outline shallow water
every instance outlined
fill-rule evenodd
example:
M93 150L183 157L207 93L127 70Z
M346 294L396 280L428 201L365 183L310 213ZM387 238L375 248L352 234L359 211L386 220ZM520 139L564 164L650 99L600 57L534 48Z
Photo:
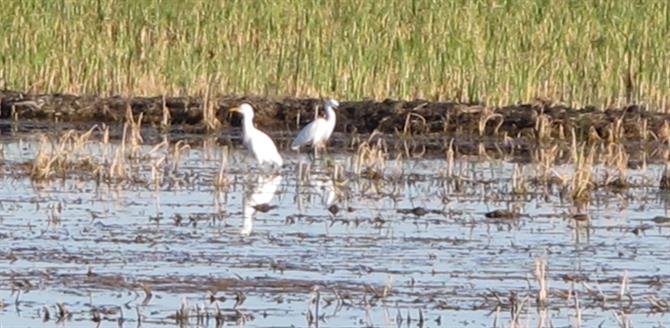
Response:
M649 297L670 301L669 226L653 222L651 218L667 215L668 197L656 188L663 167L653 165L627 173L634 186L619 192L599 188L586 211L591 217L590 223L574 221L570 216L577 211L556 187L527 185L528 194L512 194L511 183L516 164L511 161L462 157L452 165L459 182L446 174L447 162L441 159L386 160L382 179L367 179L356 175L352 154L331 154L318 161L285 152L286 165L273 176L252 165L244 150L234 149L227 156L224 188L214 187L224 150L213 139L193 143L176 162L172 146L152 151L153 145L139 148L143 158L126 167L134 182L105 183L77 171L46 183L33 183L19 164L32 160L39 148L39 139L28 134L2 138L4 156L0 189L0 233L5 245L0 251L0 326L92 326L93 311L101 313L101 326L216 326L215 313L225 316L225 325L268 327L306 326L318 313L320 326L337 327L366 326L442 326L511 327L514 306L518 326L566 327L580 323L583 327L618 326L618 320L630 320L635 327L657 327L670 321L668 312L654 312ZM533 274L536 258L546 258L549 303L541 312L536 309L537 282ZM81 152L94 155L101 163L111 159L117 144L104 145L92 141ZM515 220L487 219L486 212L520 206L523 215ZM520 165L521 175L534 177L533 164ZM57 306L60 302L70 314L59 320ZM181 307L191 318L174 318ZM418 216L409 210L419 207L429 212ZM629 282L619 300L623 275ZM569 164L557 167L557 172L571 172ZM335 166L342 178L332 179Z

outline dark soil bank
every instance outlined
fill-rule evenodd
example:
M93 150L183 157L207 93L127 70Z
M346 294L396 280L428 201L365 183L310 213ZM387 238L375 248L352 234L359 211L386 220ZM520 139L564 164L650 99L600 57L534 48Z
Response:
M564 105L539 101L534 103L499 107L488 107L476 104L463 104L451 102L433 102L421 100L405 101L390 100L378 101L367 100L363 101L342 101L338 113L337 132L349 132L370 133L374 131L406 135L471 135L476 137L543 138L570 138L573 128L579 139L589 139L617 141L634 141L651 138L665 140L670 139L669 114L649 111L636 105L602 111L592 107L580 108L570 108ZM66 94L28 94L6 90L0 92L1 118L24 120L52 120L62 122L90 122L123 123L128 105L135 115L143 114L143 122L149 125L159 126L164 118L164 110L169 111L169 124L194 131L203 131L203 97L140 97L128 98L120 97L78 96ZM263 129L274 130L294 130L313 119L314 108L321 104L321 100L312 98L269 98L265 97L228 95L214 98L211 102L217 117L225 126L239 126L239 117L230 115L228 109L243 102L250 102L256 108L256 124Z

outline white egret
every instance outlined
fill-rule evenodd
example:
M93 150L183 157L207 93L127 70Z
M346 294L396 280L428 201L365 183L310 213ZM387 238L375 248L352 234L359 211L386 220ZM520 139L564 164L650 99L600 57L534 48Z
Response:
M243 116L243 143L254 156L258 163L262 165L267 163L281 167L283 162L283 161L272 139L266 134L255 127L253 123L254 112L252 106L246 103L244 103L237 107L230 109L233 112L240 112Z
M311 145L314 149L315 156L319 148L325 148L326 143L332 134L336 123L336 116L333 108L339 107L339 103L333 99L325 99L324 104L326 115L326 119L320 117L311 122L302 129L291 143L291 148L298 151L300 147L306 145Z

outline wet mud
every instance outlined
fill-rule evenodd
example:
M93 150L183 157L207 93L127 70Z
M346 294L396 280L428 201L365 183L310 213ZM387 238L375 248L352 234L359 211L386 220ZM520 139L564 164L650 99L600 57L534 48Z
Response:
M619 139L634 142L651 138L661 139L670 137L669 114L649 111L638 105L600 110L594 107L574 108L550 101L538 100L532 103L499 107L449 102L436 102L420 100L402 101L388 99L383 101L342 101L338 113L337 132L346 134L357 133L368 134L375 131L400 136L431 136L440 135L473 137L477 138L494 137L501 139L528 139L536 141L548 138L569 138L572 130L580 140L612 140ZM0 118L20 120L42 120L74 123L78 122L123 123L129 107L134 115L142 114L144 122L151 126L158 127L169 125L173 130L200 133L206 132L202 109L210 105L214 117L222 123L223 128L239 125L240 118L229 113L228 109L244 102L250 102L256 109L256 123L261 129L287 131L296 130L314 118L314 109L321 104L321 100L312 98L273 98L229 95L206 98L200 97L120 97L79 96L66 94L28 94L8 90L0 91Z

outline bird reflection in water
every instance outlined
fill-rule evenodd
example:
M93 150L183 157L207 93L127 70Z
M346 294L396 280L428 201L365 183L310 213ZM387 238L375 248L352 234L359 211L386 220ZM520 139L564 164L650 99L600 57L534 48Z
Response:
M335 183L332 177L324 171L314 170L311 164L304 164L301 161L298 174L298 182L296 185L295 197L298 208L301 212L305 211L314 206L320 207L329 210L332 214L336 214L339 209L337 205L338 201L342 200L340 189Z
M259 175L252 187L251 192L245 195L243 210L243 224L240 233L243 235L249 235L253 228L253 222L255 215L258 211L262 212L266 212L277 206L274 206L269 204L274 196L282 180L281 175Z
M337 198L336 190L333 181L330 177L322 177L314 176L311 181L312 181L312 185L317 195L319 195L323 206L327 208L331 207L336 202Z

